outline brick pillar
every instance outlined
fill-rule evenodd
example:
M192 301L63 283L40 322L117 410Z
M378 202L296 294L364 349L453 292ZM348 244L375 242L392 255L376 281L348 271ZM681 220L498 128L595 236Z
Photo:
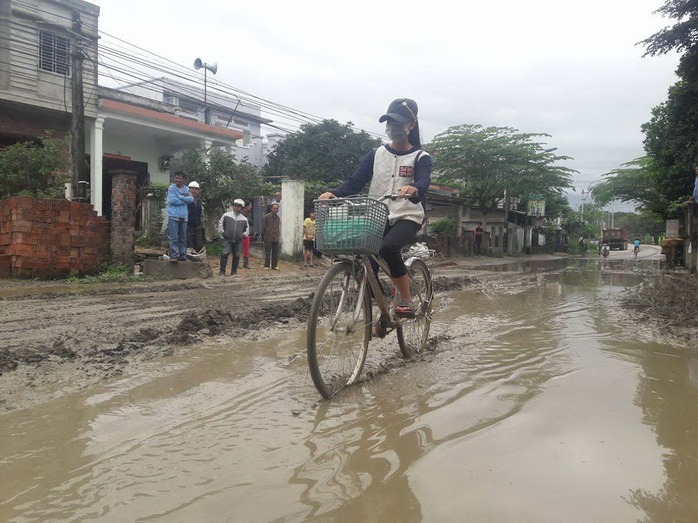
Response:
M128 170L112 170L108 172L112 179L112 193L111 248L112 260L131 268L134 264L135 234L137 183L137 172Z

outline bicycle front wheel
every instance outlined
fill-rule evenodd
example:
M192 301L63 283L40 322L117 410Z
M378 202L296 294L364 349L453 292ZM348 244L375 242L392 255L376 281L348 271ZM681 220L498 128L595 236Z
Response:
M398 342L402 353L405 358L411 358L423 350L428 339L431 320L433 292L430 272L423 260L415 259L408 268L412 305L416 316L412 319L401 319L397 329Z
M310 372L316 388L325 399L329 399L345 387L355 382L359 376L365 362L368 344L371 334L371 322L372 314L368 289L357 272L361 267L348 262L334 265L330 268L321 281L314 297L308 321L307 336L307 355Z

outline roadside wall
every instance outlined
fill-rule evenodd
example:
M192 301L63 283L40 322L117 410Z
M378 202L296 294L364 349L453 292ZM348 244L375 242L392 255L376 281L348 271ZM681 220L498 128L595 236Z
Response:
M28 197L14 197L2 202L0 206L0 277L39 278L49 278L66 276L72 274L92 274L109 251L110 223L98 215L91 205L63 200L47 200Z

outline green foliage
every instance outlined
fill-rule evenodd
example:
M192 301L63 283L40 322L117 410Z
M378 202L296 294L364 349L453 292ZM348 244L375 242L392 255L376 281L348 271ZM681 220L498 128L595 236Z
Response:
M694 168L698 163L698 136L695 129L698 124L698 86L685 81L679 81L669 89L668 100L652 109L652 119L641 127L645 135L644 146L647 155L627 163L605 175L606 180L594 188L594 198L602 203L614 200L639 202L640 209L662 219L676 218L685 208L683 204L691 193L695 177Z
M222 252L223 246L221 240L215 240L207 245L206 250L207 256L220 256Z
M164 209L166 206L166 201L167 193L169 188L169 184L165 183L151 183L142 189L143 196L144 195L152 194L154 199L159 203L161 209Z
M571 176L575 171L554 164L571 158L564 156L558 156L544 149L544 144L536 140L549 135L537 133L522 133L511 127L484 127L480 125L463 124L455 126L436 136L428 148L434 158L435 179L442 183L450 184L462 187L465 195L483 208L494 208L503 198L505 193L518 196L524 201L538 195L547 199L562 194L565 188L571 187Z
M456 226L454 220L450 217L444 217L446 218L441 218L430 224L429 225L429 234L439 237L448 237L453 235L455 231Z
M546 195L546 215L553 218L561 217L563 219L574 214L575 212L570 206L566 195L556 192L551 192Z
M652 119L641 127L645 135L644 145L645 150L650 158L649 173L653 178L655 190L661 195L668 205L676 201L686 200L691 193L695 177L694 168L697 164L698 156L698 137L695 130L698 125L698 84L680 81L670 87L667 101L652 109Z
M600 235L600 231L597 225L584 221L583 222L579 216L573 216L563 221L562 226L563 230L567 233L570 241L570 245L578 243L580 239L584 238L587 239L597 239Z
M667 0L656 12L675 21L673 25L665 28L641 42L646 48L645 56L657 56L673 51L682 53L677 71L681 81L670 87L667 101L653 108L651 120L641 127L645 135L644 146L647 156L629 163L610 173L610 181L602 188L606 193L606 197L626 201L635 200L639 202L642 209L664 219L676 217L684 210L683 202L690 196L694 175L694 169L698 160L698 142L696 131L698 124L698 3L694 0Z
M216 223L222 214L227 211L235 198L242 198L248 201L257 196L273 193L274 187L264 182L260 170L250 164L245 160L239 161L233 156L224 151L213 149L207 154L205 150L195 149L184 151L182 158L181 170L187 174L187 181L195 180L200 184L205 216L210 223Z
M694 0L666 0L663 6L655 11L665 17L677 20L673 26L666 27L641 42L646 48L645 56L653 56L665 54L674 51L682 53L677 71L680 77L694 82L698 77L698 3Z
M48 135L35 142L22 142L0 149L0 197L7 197L19 195L24 195L42 198L64 198L64 184L70 180L68 169L70 165L67 140L59 140Z
M364 131L354 132L351 122L343 125L335 120L324 120L317 124L303 124L299 131L285 137L268 156L268 162L264 169L265 176L271 177L296 179L322 183L323 191L338 184L352 174L360 160L367 152L381 144L380 140L373 138Z
M79 275L75 275L68 278L68 282L85 284L102 283L116 283L138 281L142 281L143 278L135 275L133 269L127 266L121 264L115 263L110 260L105 260L96 270L95 275L89 276Z
M596 239L600 239L603 230L609 221L607 213L599 206L591 202L587 202L584 206L583 223L581 212L568 215L562 223L566 223L565 229L570 235L575 234L587 238ZM581 228L577 228L577 223L581 223Z
M629 239L633 239L636 237L644 238L655 237L664 232L666 227L665 221L657 218L653 215L648 213L630 213L620 212L614 214L614 226L617 228L622 228L627 230Z

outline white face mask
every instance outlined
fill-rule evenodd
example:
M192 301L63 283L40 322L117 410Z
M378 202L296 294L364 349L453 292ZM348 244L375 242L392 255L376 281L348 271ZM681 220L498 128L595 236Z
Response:
M386 134L390 140L395 141L403 138L408 135L409 131L409 124L400 124L396 122L392 122L388 121L386 124Z

